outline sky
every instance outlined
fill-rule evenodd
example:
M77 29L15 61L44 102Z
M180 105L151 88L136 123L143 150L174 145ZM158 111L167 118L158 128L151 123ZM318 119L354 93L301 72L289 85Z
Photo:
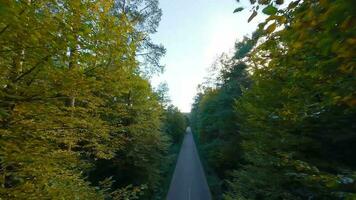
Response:
M177 106L182 112L190 112L194 97L196 94L198 84L202 83L204 79L208 74L208 70L220 54L231 52L234 48L235 41L241 40L246 35L250 35L256 28L258 23L263 21L263 16L259 15L249 23L246 21L251 13L248 8L248 4L240 4L235 0L160 0L160 4L163 14L159 28L152 38L157 43L163 44L168 51L161 61L166 67L164 73L159 76L154 77L151 81L153 86L157 86L160 82L167 82L169 89L169 95L173 105ZM233 14L234 9L241 6L247 8L241 12Z

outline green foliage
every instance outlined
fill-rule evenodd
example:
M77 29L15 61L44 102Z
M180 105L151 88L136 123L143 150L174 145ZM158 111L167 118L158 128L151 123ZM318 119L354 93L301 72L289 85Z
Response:
M119 6L121 1L0 1L0 86L0 199L126 199L151 198L159 186L161 179L160 166L167 153L169 142L167 137L161 132L163 109L160 102L149 83L143 76L136 54L146 45L141 38L153 32L158 24L160 11L157 6L157 1L139 1L150 6L144 11L146 15L156 13L155 21L148 22L144 19L136 19L138 7L132 6L128 9ZM150 54L157 63L159 57Z
M230 192L225 198L248 199L305 199L309 198L324 199L351 199L355 197L355 164L352 153L356 150L352 144L356 142L355 128L353 122L356 113L354 101L355 80L349 78L355 74L354 69L344 70L344 66L353 65L352 55L353 47L347 42L356 31L349 23L349 18L354 18L351 2L345 1L319 1L311 2L307 1L302 3L295 8L286 10L283 16L276 16L266 20L285 26L284 30L268 35L268 40L257 47L251 57L253 86L237 101L236 106L243 142L244 158L247 162L243 167L233 173L233 180L230 184ZM288 22L280 21L281 17L286 17ZM336 44L342 44L342 48L335 48ZM272 58L267 64L266 57ZM273 31L266 31L267 35Z
M235 90L231 95L235 100L232 107L225 107L235 114L233 121L223 120L220 124L218 120L226 115L217 114L222 110L219 106L221 95L229 76L219 75L223 83L216 83L214 87L206 88L198 94L192 112L194 129L205 145L207 158L213 160L207 164L218 173L225 172L225 168L218 164L220 159L225 163L236 163L227 175L219 177L226 180L227 187L222 187L225 199L356 199L355 161L354 157L356 137L355 121L356 111L356 100L355 63L355 4L347 0L332 1L328 0L316 0L314 1L292 1L285 10L276 10L275 6L284 1L250 1L254 5L253 18L259 4L266 5L264 12L269 15L265 23L261 24L253 37L261 38L257 41L245 41L236 45L235 59L244 61L251 83L241 91ZM226 143L235 137L240 139L232 143L239 149L232 150L236 157L230 157L228 153L223 152ZM221 129L230 125L236 127L227 135L235 135L230 137L220 137Z
M154 195L155 199L165 199L169 188L174 171L179 152L188 123L185 122L186 118L177 108L172 105L170 105L165 108L163 119L163 128L162 126L163 131L169 140L170 144L167 155L165 153L165 159L162 160L161 167L161 181Z
M273 15L277 13L278 9L275 7L271 5L269 5L263 9L262 12L267 15Z
M236 8L233 12L234 13L240 12L245 9L242 7L238 7L240 8Z
M177 108L171 105L170 104L165 111L165 115L163 131L167 134L169 135L172 140L172 142L176 144L181 142L185 133L185 130L187 126L185 117L184 116Z
M160 1L156 0L115 0L114 2L115 12L119 15L123 14L135 25L135 30L132 35L135 39L141 41L137 46L137 50L136 54L141 65L140 70L143 76L149 77L157 73L163 72L164 66L160 62L160 58L165 55L166 51L163 45L153 43L149 35L156 32L160 21L161 20L162 12L158 5Z
M244 90L248 89L250 82L246 68L246 64L243 62L234 58L230 59L221 58L220 63L223 67L219 72L220 81L216 83L216 88L201 86L202 91L197 96L193 105L191 116L192 127L194 132L199 135L199 147L208 169L208 179L210 187L215 198L219 199L225 186L222 181L228 177L228 172L238 167L240 160L241 153L240 146L240 137L237 131L238 127L236 115L234 111L235 100L241 96ZM255 43L253 39L245 38L244 41L236 44L236 57L244 58L253 47Z
M252 21L259 13L260 11L258 10L262 7L265 7L262 9L262 13L275 17L279 11L282 12L282 10L279 10L279 6L285 4L284 0L257 0L259 1L254 0L250 0L251 10L252 12L249 18L248 17L248 22ZM290 0L289 3L288 9L292 9L300 3L300 0Z

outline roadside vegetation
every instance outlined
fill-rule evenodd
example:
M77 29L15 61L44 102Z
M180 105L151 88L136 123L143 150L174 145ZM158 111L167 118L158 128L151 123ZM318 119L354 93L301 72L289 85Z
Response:
M215 199L348 199L356 199L356 161L355 157L356 147L356 81L355 77L356 33L355 2L348 0L327 0L293 1L287 4L280 0L251 1L251 17L245 20L251 21L261 11L269 16L253 34L236 43L234 56L223 55L218 62L217 76L209 77L207 82L200 85L191 114L191 125L199 141L201 152L206 161L209 184ZM234 12L240 12L245 9L239 6Z
M172 163L176 152L171 149L179 143L186 127L183 115L176 108L169 106L164 90L151 88L149 77L162 71L164 67L159 63L160 57L166 52L163 46L152 43L150 35L156 31L161 15L157 0L111 0L83 1L61 0L21 1L6 0L0 2L0 199L6 200L37 199L164 199L165 193L163 185L170 172L168 168Z
M165 54L165 47L152 42L151 35L156 32L162 13L156 0L4 0L0 3L0 200L78 199L92 200L161 199L165 198L183 137L188 123L187 114L182 113L170 103L165 83L153 89L149 78L162 72L164 68L159 59ZM257 199L302 199L356 199L356 59L356 3L351 0L290 0L250 0L249 8L238 7L232 12L250 12L249 22L262 13L269 15L265 22L260 24L255 32L236 43L234 55L222 55L216 63L214 74L199 86L189 121L201 152L214 199L238 200Z

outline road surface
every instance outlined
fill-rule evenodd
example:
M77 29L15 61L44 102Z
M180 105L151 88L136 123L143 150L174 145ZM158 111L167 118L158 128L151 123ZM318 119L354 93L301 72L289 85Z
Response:
M190 129L188 126L187 132L184 138L174 173L171 181L169 190L167 196L167 200L211 200L210 190L208 186L203 168L201 164L194 140Z

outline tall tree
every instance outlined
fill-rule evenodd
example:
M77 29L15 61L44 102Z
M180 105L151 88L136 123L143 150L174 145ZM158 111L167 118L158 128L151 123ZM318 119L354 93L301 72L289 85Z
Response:
M141 70L146 76L150 76L157 73L163 72L164 66L160 62L160 58L165 55L166 51L162 44L155 44L150 37L150 34L156 33L162 15L162 11L159 7L159 0L115 0L116 13L119 15L124 15L128 18L131 23L135 25L135 29L136 31L132 33L132 37L140 41L138 46L138 50L136 54L140 61L142 65Z
M159 173L158 166L167 148L167 141L160 131L162 109L154 93L147 80L141 77L138 61L136 55L143 41L134 36L148 32L140 31L130 16L132 11L117 15L115 1L100 0L96 1L1 1L0 6L0 82L1 86L0 93L0 199L108 199L139 198L144 188L147 199L151 197L150 193L157 187ZM120 167L120 176L116 176L115 172L93 178L94 172L103 168L98 161L106 161ZM127 179L118 179L127 171Z
M265 23L261 25L266 39L256 48L251 56L251 66L253 85L236 104L237 113L243 139L243 145L244 157L247 162L240 170L235 171L230 193L226 197L226 199L354 199L356 191L355 186L355 164L352 153L355 149L353 144L356 138L354 122L355 114L355 79L350 78L355 75L355 70L349 66L354 65L354 49L352 42L356 30L352 19L356 18L353 12L354 6L350 1L295 1L289 4L286 10L280 10L271 3L263 11L270 16Z
M202 152L207 161L208 169L208 177L211 189L215 198L220 199L226 187L223 180L229 177L229 171L238 168L241 162L241 153L239 129L239 124L236 123L237 117L234 108L236 100L242 96L244 91L250 86L250 82L249 75L247 71L247 66L244 60L254 45L257 37L254 39L246 37L242 42L236 43L236 55L231 58L224 56L221 57L217 64L221 66L217 74L217 79L215 83L209 83L208 86L201 85L201 91L197 96L193 105L191 118L193 130L198 136L200 140Z
M356 7L348 0L332 1L292 1L283 8L278 6L284 1L250 1L252 5L252 13L247 21L251 21L261 9L264 14L269 15L265 22L260 24L258 29L252 36L252 40L247 40L236 44L235 58L245 63L245 72L249 78L249 85L242 90L234 90L226 96L236 100L230 108L225 108L236 117L232 120L224 120L219 123L218 116L229 116L218 114L223 110L219 103L224 102L220 97L229 79L223 72L220 76L221 80L212 87L204 88L197 96L192 112L192 121L197 134L201 134L213 154L206 154L209 159L216 157L224 159L224 163L237 163L232 173L222 177L229 186L223 189L225 199L354 199L356 191L355 186L355 164L352 153L356 150L353 145L356 139L354 119L355 115L355 71L353 67L355 54L353 42L356 31L354 22L355 14L351 11ZM217 145L210 141L226 142L226 138L221 137L222 127L234 127L232 133L239 134L239 140L231 143L241 148L232 150L236 157L230 157L228 153L221 153L226 145ZM225 169L217 164L219 159L214 159L208 165L216 170ZM231 88L240 84L232 82ZM236 8L235 13L244 9Z

